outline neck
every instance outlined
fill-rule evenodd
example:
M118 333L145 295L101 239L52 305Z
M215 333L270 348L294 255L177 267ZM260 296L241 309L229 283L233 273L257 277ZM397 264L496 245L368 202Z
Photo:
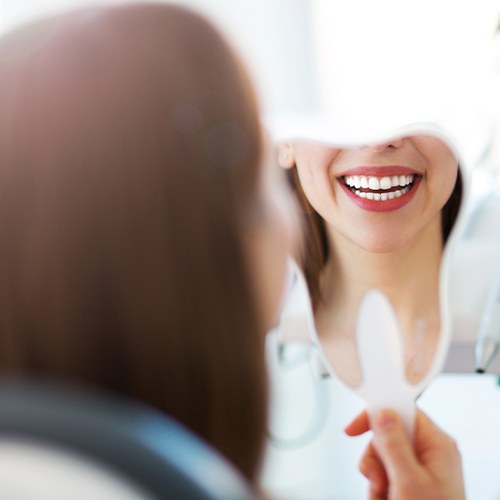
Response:
M387 252L369 252L328 228L330 248L330 259L321 277L320 285L322 298L316 312L316 324L319 335L330 359L340 375L354 385L359 380L359 369L355 368L356 356L353 342L358 308L363 295L372 288L378 289L387 296L394 308L403 335L407 360L407 376L414 381L418 380L432 359L440 327L439 316L439 277L443 246L441 236L440 220L436 220L421 233L418 239ZM426 359L415 362L415 355L423 352Z
M429 225L417 240L387 252L372 252L362 248L340 235L336 234L329 228L330 258L321 279L321 292L324 300L320 308L347 307L351 304L356 307L366 291L375 287L386 294L399 316L403 317L424 312L430 308L434 310L438 305L438 294L439 274L443 248L442 244L440 223L437 219L433 224Z
M355 386L361 381L354 341L354 335L359 302L368 290L375 288L384 293L393 305L402 332L405 351L408 379L413 382L419 380L429 367L433 357L440 328L439 315L439 278L442 253L442 246L440 222L436 221L421 234L418 240L389 252L377 253L365 250L335 233L329 227L330 259L321 277L320 283L322 299L316 311L316 325L321 341L332 364L341 378Z

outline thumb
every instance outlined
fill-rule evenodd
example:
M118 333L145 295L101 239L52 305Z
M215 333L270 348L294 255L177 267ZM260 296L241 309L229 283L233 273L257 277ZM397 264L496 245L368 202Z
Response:
M413 450L412 444L404 428L402 420L397 413L391 410L385 409L376 413L372 418L372 426L374 433L374 444L378 454L385 467L390 483L398 482L409 476L413 478L419 469L419 465Z

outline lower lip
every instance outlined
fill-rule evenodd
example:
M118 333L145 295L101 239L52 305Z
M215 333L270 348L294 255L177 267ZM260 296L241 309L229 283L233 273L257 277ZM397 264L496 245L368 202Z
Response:
M409 203L413 198L417 190L421 180L421 177L416 177L410 190L406 193L399 197L383 201L381 200L378 201L360 197L356 195L346 186L342 180L339 181L342 187L351 200L359 207L365 210L375 212L385 212L394 211L400 209Z

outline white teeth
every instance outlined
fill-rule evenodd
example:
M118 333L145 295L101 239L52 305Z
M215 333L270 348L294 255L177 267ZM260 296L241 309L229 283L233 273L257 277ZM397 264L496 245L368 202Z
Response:
M355 195L365 199L377 201L386 201L401 197L409 191L415 178L415 175L389 176L378 177L374 176L360 176L354 175L352 176L345 176L343 179L346 185L351 188ZM359 189L368 189L371 191L362 191Z
M378 201L383 201L395 199L400 197L405 194L411 189L407 186L400 190L392 191L385 193L376 193L359 191L359 190L354 191L354 194L359 197L371 200Z
M388 190L397 187L404 187L414 182L414 174L406 176L404 175L391 177L387 176L380 177L372 176L360 176L356 175L344 177L344 181L347 186L357 189L361 188L375 190Z
M391 178L389 177L384 177L380 179L380 189L390 189L392 186Z

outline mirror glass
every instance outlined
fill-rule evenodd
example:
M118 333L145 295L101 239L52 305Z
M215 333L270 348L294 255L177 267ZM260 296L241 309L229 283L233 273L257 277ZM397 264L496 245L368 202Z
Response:
M432 365L439 343L442 326L440 294L440 280L444 250L458 214L462 199L462 179L457 155L454 149L443 137L420 131L356 147L342 147L310 141L298 141L281 144L279 148L279 164L286 169L302 215L304 241L297 260L306 277L313 308L316 334L332 371L349 386L356 386L362 381L356 348L355 331L360 300L368 290L375 288L383 292L391 302L398 319L405 355L406 376L409 382L417 383L423 379Z

